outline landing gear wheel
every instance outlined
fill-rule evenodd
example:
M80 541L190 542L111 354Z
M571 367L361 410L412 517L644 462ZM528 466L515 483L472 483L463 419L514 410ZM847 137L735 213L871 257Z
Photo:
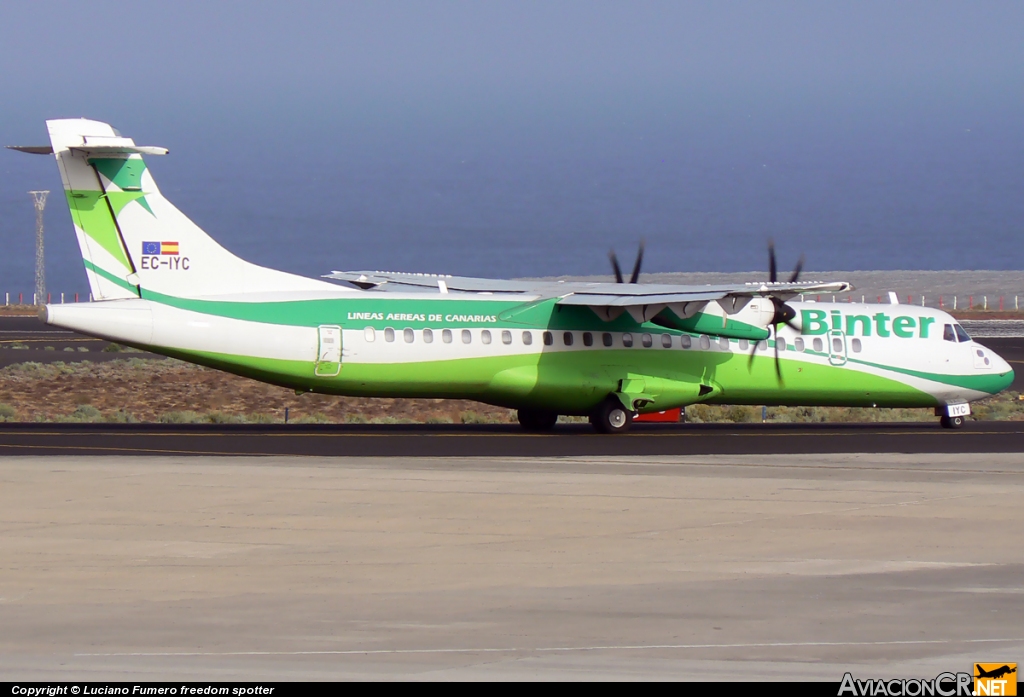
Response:
M962 427L964 423L964 418L961 416L949 416L943 415L940 419L940 423L943 428L952 429L957 429Z
M526 431L535 432L550 431L555 425L558 418L558 414L554 412L540 410L520 409L517 413L519 423Z
M628 431L634 414L627 410L618 399L611 397L603 402L590 416L590 423L599 433L608 434L616 434Z

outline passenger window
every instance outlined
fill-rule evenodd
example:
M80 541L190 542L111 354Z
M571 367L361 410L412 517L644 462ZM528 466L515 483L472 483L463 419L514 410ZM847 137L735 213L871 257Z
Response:
M661 343L664 348L672 348L672 336L664 333L661 337Z
M710 349L710 338L706 335L701 335L699 341L701 349L706 350Z
M862 346L860 338L853 338L851 341L851 347L853 352L857 353L861 352Z
M943 330L943 340L952 342L956 342L956 337L955 333L951 324L945 324Z
M385 329L384 335L387 342L395 342L395 333L394 329L389 327Z
M955 323L954 328L959 341L962 342L970 342L971 338L962 327L961 325Z
M647 348L651 347L653 344L653 336L645 332L642 336L642 345Z
M802 338L796 338L794 344L795 350L799 352L803 352L805 348L804 341Z
M428 344L432 343L433 339L433 333L431 329L423 329L423 341Z
M785 338L781 337L777 337L776 342L778 350L783 351L787 350L787 343Z
M593 346L593 334L589 332L584 332L582 336L583 344L588 347Z
M364 338L366 342L371 342L371 343L375 341L375 329L372 327L366 327L364 330Z
M687 335L682 335L680 344L682 348L687 349L691 348L692 344L691 337Z
M464 329L461 333L462 342L465 344L470 344L472 340L472 334L470 330Z
M624 333L622 337L622 342L624 347L633 347L633 336L629 333Z
M403 332L404 340L407 343L413 343L415 338L415 334L414 330L410 328L406 328Z
M442 339L443 343L447 344L451 344L453 339L451 330L446 329L442 331Z
M565 346L573 346L573 332L563 332L563 342Z
M602 342L605 347L612 347L614 342L612 334L607 332L602 334Z
M549 331L544 331L543 334L543 341L544 345L549 346L553 345L553 334Z
M512 336L511 332L507 330L503 330L501 335L503 344L508 345L512 344Z
M814 338L812 343L814 351L819 352L819 353L823 351L823 341L819 338Z
M843 351L843 343L841 339L837 337L832 339L833 352L840 355Z
M491 344L491 334L489 330L481 330L481 340L483 344Z
M729 339L725 337L721 337L719 340L719 348L722 350L729 350Z
M524 331L522 334L522 341L524 345L532 345L532 334L528 331Z

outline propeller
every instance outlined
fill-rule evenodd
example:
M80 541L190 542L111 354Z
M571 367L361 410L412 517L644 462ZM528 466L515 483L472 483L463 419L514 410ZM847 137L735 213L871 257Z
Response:
M768 295L767 298L773 303L774 313L771 322L771 332L774 336L775 369L779 385L783 384L778 344L778 335L779 325L785 325L799 332L800 328L792 322L796 317L796 311L778 296ZM768 243L769 259L769 283L777 283L777 264L774 243L770 238ZM806 258L801 255L787 283L794 283L798 280ZM760 342L755 342L748 361L748 371L752 369L754 358Z
M634 284L638 282L639 276L644 254L645 243L642 238L640 241L637 255L630 278L629 283ZM625 283L624 278L615 252L612 249L609 253L609 259L612 265L617 283Z

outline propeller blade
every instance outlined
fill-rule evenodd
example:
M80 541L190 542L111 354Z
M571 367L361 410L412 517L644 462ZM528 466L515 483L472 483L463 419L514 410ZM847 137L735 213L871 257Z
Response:
M774 243L772 239L769 239L768 247L769 251L769 282L773 283L777 281L777 267Z
M775 341L774 345L775 351L775 368L778 381L780 385L783 383L779 353L778 342L778 329L776 325L775 330Z
M805 261L804 255L801 255L795 268L791 276L790 275L789 283L795 283L798 279L803 266Z
M624 281L621 269L614 250L609 251L609 259L613 267L615 278L617 283L623 283Z
M633 269L630 280L630 284L637 284L644 254L645 243L643 239L641 239L639 245L637 257Z

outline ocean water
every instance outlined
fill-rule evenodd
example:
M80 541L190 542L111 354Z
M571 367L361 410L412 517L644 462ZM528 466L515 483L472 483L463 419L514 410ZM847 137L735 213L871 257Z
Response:
M1019 120L972 122L957 118L893 121L865 118L850 122L827 116L759 122L738 113L699 122L652 121L573 124L466 123L428 126L363 126L327 132L310 127L272 136L225 130L216 133L164 127L155 135L125 132L141 143L170 146L171 155L147 160L165 196L228 248L253 262L315 277L333 270L376 269L507 277L608 274L607 252L614 247L628 268L640 237L647 240L647 272L754 271L752 279L765 277L767 240L774 237L784 272L804 253L808 269L1024 269L1024 137ZM32 292L34 214L28 189L52 189L45 217L48 288L55 293L88 291L53 159L2 150L0 160L0 292Z

